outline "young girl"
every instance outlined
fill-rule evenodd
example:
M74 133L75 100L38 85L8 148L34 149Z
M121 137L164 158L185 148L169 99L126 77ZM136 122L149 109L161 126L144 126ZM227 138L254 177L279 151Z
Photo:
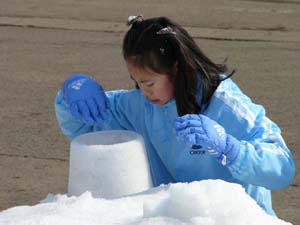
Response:
M218 179L241 184L249 195L269 214L274 215L271 199L271 190L287 187L294 177L294 166L292 156L281 135L278 126L266 117L264 108L252 102L229 77L233 74L227 74L226 66L216 64L203 54L192 38L181 26L167 18L163 17L148 19L144 19L140 16L128 18L130 28L125 36L123 44L123 55L126 62L131 79L136 83L136 90L120 90L104 92L100 84L85 74L76 74L67 79L64 83L56 98L56 112L59 124L64 134L71 139L81 134L100 130L115 129L132 130L144 136L153 182L155 186L172 182L188 182L206 179Z

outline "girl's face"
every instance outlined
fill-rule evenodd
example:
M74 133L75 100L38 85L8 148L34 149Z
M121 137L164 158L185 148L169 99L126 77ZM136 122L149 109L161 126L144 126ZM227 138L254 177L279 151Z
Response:
M166 74L160 74L150 70L140 69L142 68L137 67L130 63L127 63L127 67L132 79L137 83L144 96L150 101L154 104L161 105L163 105L169 101L174 97L174 89L173 84L168 75Z

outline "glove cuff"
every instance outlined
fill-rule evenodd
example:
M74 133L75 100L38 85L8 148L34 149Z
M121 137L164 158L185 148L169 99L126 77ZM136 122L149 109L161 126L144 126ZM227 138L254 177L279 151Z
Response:
M226 143L226 148L225 152L224 152L226 156L226 160L225 165L228 166L232 164L237 158L239 154L240 150L240 141L238 140L234 137L228 134L227 136Z

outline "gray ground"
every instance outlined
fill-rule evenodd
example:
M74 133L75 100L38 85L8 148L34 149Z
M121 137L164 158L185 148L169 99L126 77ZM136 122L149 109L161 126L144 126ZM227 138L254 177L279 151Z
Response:
M124 1L82 0L12 0L0 2L0 104L0 211L18 205L35 205L49 193L67 193L69 142L61 133L57 124L53 106L56 92L65 78L75 72L82 72L91 74L104 85L107 90L118 88L129 88L133 86L129 78L121 56L121 46L122 38L127 29L124 24L128 16L142 13L145 17L159 16L164 15L176 20L187 28L200 46L215 62L221 62L224 58L229 57L228 63L237 69L234 79L246 93L256 102L264 105L270 118L280 126L284 137L294 156L297 172L294 182L287 188L273 193L274 207L279 217L296 225L300 224L300 187L297 178L299 174L299 146L300 108L299 92L300 88L300 0L272 0L268 1L250 0L214 0L190 1L168 0L139 1L133 0Z

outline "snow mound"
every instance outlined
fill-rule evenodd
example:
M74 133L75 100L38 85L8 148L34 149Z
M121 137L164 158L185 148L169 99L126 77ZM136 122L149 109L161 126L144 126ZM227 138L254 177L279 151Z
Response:
M90 192L86 192L78 197L63 195L53 195L49 194L45 200L34 206L19 206L0 212L0 225L7 225L80 225L84 224L93 225L179 225L255 225L259 224L278 225L291 225L291 224L265 213L250 196L248 196L240 185L218 180L206 180L189 183L179 183L161 186L138 194L116 199L111 199L93 198Z

